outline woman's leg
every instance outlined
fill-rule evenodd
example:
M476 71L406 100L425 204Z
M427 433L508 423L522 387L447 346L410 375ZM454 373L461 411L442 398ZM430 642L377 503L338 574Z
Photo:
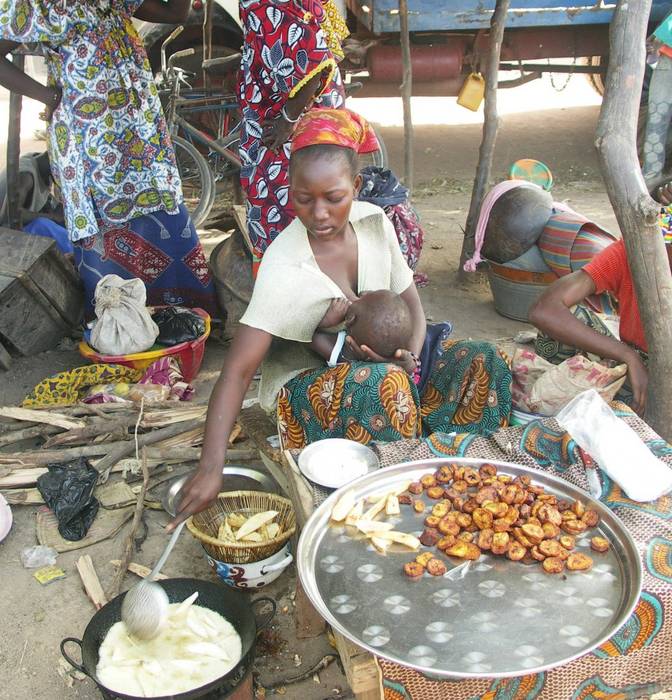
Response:
M200 307L212 315L218 316L215 294L203 248L185 207L181 205L177 214L171 214L161 211L136 218L117 226L101 225L101 233L75 245L75 261L84 285L85 293L85 313L87 317L92 317L95 288L99 280L107 274L116 274L125 279L140 278L147 288L147 304L152 305L178 305L191 308Z
M288 382L279 395L277 412L278 428L284 449L298 449L316 441L327 438L344 438L365 444L373 440L390 441L415 437L419 432L419 401L416 389L406 373L395 365L368 363L343 363L335 367L308 371Z
M512 376L509 363L495 346L487 342L469 341L444 341L441 353L434 362L429 379L421 398L421 411L424 434L440 431L445 432L468 432L488 435L507 425L511 410L511 398Z

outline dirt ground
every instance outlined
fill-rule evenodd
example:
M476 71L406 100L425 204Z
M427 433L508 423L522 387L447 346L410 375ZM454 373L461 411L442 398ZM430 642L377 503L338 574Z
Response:
M94 611L83 591L73 562L84 552L91 555L104 587L109 583L114 572L109 560L119 557L122 536L79 551L59 555L58 565L66 571L67 578L42 588L20 562L20 549L36 543L34 507L15 507L13 531L0 546L1 616L6 628L0 638L0 698L42 700L100 698L91 681L71 681L70 687L60 675L59 641L66 636L80 636ZM481 278L467 285L456 281L456 269L482 127L476 124L421 126L416 129L416 205L428 235L419 269L429 275L429 285L420 291L427 314L432 320L451 319L456 337L510 338L526 325L500 317L494 310L487 282ZM549 164L556 179L554 195L615 232L617 228L600 177L592 138L599 109L589 106L506 115L500 133L494 171L497 177L503 176L510 162L520 157L535 157ZM319 700L335 697L352 697L338 662L294 685L286 682L308 670L333 651L326 638L297 640L294 633L292 593L295 575L294 568L260 593L276 598L279 612L273 624L273 644L266 655L260 654L255 665L258 681L268 696L275 694L302 700ZM73 346L16 361L11 370L2 376L2 405L18 403L36 382L50 374L82 363ZM197 542L185 531L163 572L169 575L211 579L212 575ZM133 560L151 567L166 541L162 528L168 518L163 512L151 511L147 517L148 537ZM208 343L205 361L197 382L197 401L206 401L226 349L214 339ZM402 130L398 127L382 128L394 170L402 171ZM125 586L134 583L130 574Z

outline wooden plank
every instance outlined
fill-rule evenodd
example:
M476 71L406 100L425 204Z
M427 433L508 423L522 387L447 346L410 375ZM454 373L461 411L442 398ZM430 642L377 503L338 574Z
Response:
M254 443L257 448L273 461L279 464L282 464L282 454L279 447L274 447L268 442L267 438L277 435L277 428L275 423L266 413L258 403L248 408L242 410L239 415L238 421L244 432Z
M242 235L242 237L248 250L252 254L253 252L253 246L249 234L247 223L247 209L245 205L233 205L233 216L239 230Z
M382 674L375 656L353 644L339 633L333 631L336 645L349 684L357 700L383 700Z
M9 418L20 421L27 421L35 423L42 423L62 428L66 430L85 428L86 424L85 421L73 419L72 417L60 413L49 411L38 411L15 407L0 407L0 417Z
M23 488L19 489L14 489L0 492L5 498L8 504L13 505L40 505L44 504L44 500L37 488Z
M132 562L128 564L127 570L133 573L142 578L146 578L151 572L150 568L143 565ZM160 573L156 575L155 580L164 580L168 578L168 576ZM121 560L111 560L110 563L114 566L118 568L121 564Z
M76 562L76 566L88 597L98 610L108 602L96 572L90 555L82 555Z
M11 365L11 357L9 353L6 349L4 345L0 341L0 369L5 370L9 369Z
M313 495L309 484L300 471L297 464L289 450L283 451L283 461L288 487L288 494L293 503L295 510L297 519L297 523L300 529L304 526L314 509Z
M318 637L326 631L326 622L313 606L302 588L299 577L297 575L295 593L295 628L297 638L306 639Z

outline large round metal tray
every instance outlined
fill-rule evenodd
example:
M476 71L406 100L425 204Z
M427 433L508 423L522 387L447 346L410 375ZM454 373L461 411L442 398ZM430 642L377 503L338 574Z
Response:
M296 559L302 586L316 609L334 629L370 652L433 677L464 678L496 678L532 674L568 663L596 648L614 634L627 620L639 599L642 578L641 563L634 541L621 522L609 509L582 490L549 474L511 463L473 459L434 459L392 466L364 476L334 493L319 507L303 528ZM477 467L484 463L495 464L501 474L527 474L548 492L566 499L579 499L600 514L600 524L577 539L577 550L591 554L595 564L590 571L548 575L539 564L525 564L487 554L471 564L463 578L450 569L444 577L424 576L414 582L403 575L401 566L415 556L402 547L381 556L368 542L351 538L344 527L330 524L330 515L337 498L351 488L358 499L375 494L411 479L415 480L445 464L459 463ZM424 517L403 506L394 529L420 534ZM598 532L612 543L605 554L590 552L589 539ZM441 558L457 567L460 560Z

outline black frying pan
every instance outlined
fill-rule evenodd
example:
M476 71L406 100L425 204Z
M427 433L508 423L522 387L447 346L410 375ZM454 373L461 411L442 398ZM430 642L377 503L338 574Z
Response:
M158 581L166 592L171 603L181 602L197 590L199 594L195 603L217 612L230 622L241 637L242 645L242 655L238 664L225 675L204 686L184 693L156 698L155 700L179 700L222 698L231 693L244 678L252 665L258 628L253 606L270 605L271 610L259 624L260 630L268 625L275 614L276 604L271 598L258 598L252 602L238 592L218 584L201 580L184 578ZM136 697L113 692L100 683L96 675L100 647L112 625L121 620L121 604L126 593L118 596L97 611L86 627L82 640L71 637L63 639L60 645L61 652L66 660L75 668L90 677L98 686L106 697L119 698L126 700L140 700ZM82 661L79 665L66 653L65 646L71 642L80 645Z

